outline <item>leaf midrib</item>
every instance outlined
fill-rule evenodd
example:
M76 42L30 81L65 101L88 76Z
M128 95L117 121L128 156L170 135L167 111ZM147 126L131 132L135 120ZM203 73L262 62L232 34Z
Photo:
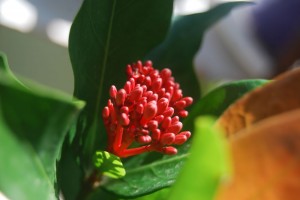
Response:
M98 116L102 116L100 114L100 99L103 89L104 78L105 72L107 68L108 58L111 40L111 36L116 7L117 0L113 0L111 14L109 20L106 43L105 42L104 51L103 60L101 69L99 86L97 90L95 106L95 110L92 114L93 118L91 119L93 120L90 127L89 127L87 132L88 132L90 137L89 141L94 141L97 133L97 129L95 128L95 124L97 124L98 120ZM94 145L93 142L92 143L92 145L88 145L88 147L87 152L91 153L93 150ZM93 30L95 30L93 23L91 22L92 31ZM95 34L95 36L97 40L97 36ZM91 15L90 18L92 19Z
M115 14L117 0L113 0L113 4L110 19L108 27L107 38L107 39L105 47L103 60L100 81L97 93L96 104L96 108L94 118L96 121L96 117L99 116L100 97L101 97L102 92L103 88L104 76L107 66L109 50L110 46L112 29L113 25L113 22Z

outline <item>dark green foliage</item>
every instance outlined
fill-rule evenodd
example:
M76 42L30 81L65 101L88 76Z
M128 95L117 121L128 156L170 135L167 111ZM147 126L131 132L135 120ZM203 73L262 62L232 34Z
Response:
M165 41L152 51L150 53L147 57L153 61L155 65L161 68L167 67L172 69L173 74L175 77L177 82L179 82L186 96L192 96L196 101L200 96L200 88L193 69L193 59L201 44L204 33L210 26L223 17L233 8L239 5L245 4L245 2L233 2L220 5L206 12L183 16L176 17L173 22L169 32Z

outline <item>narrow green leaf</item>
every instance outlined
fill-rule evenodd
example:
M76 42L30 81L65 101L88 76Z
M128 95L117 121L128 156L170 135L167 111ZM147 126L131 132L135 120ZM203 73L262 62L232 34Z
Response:
M0 52L0 70L2 70L6 72L10 70L8 66L7 59L4 53L2 52Z
M194 200L198 199L205 200L212 200L214 196L219 183L224 176L228 176L230 172L229 159L229 154L224 137L217 129L213 127L215 119L207 117L199 117L195 122L195 133L190 151L190 155L187 160L175 183L170 192L169 200Z
M134 197L144 195L155 191L172 185L176 179L179 171L183 165L186 158L188 154L184 154L177 156L165 156L165 159L159 160L155 162L145 165L131 169L126 168L126 175L124 178L116 180L110 180L104 185L104 189L113 193L119 196L126 197Z
M120 158L119 157L109 153L110 152L104 151L96 151L94 161L95 167L100 170L100 172L109 177L116 179L123 177L126 175L126 172L122 162Z
M7 73L0 70L0 104L1 126L3 130L0 131L1 137L0 144L0 159L2 160L0 165L2 173L0 175L0 189L9 197L15 197L11 199L53 199L56 165L56 161L59 156L63 141L70 126L76 118L84 104L83 102L75 103L72 101L72 97L59 92L27 81L23 81L27 87L23 87L13 79ZM45 196L35 197L31 196L34 192ZM44 192L51 192L49 195Z
M204 32L214 23L228 13L233 7L246 3L244 2L232 2L220 5L206 12L184 16L176 17L174 21L167 37L164 42L152 51L147 57L152 60L158 66L171 68L175 78L177 82L179 82L183 91L186 96L191 96L195 99L199 99L200 95L200 89L197 78L196 78L193 67L193 59L201 44Z
M8 63L6 55L2 52L0 50L0 70L3 72L1 73L5 73L13 80L17 83L23 86L24 87L26 87L13 73L10 68Z
M204 115L211 115L217 117L221 115L229 106L242 96L248 92L268 82L268 80L253 79L251 80L243 80L230 82L222 85L214 89L202 98L195 104L193 106L189 114L188 118L184 121L185 128L190 129L188 130L193 130L193 123L195 119L199 116Z
M158 45L164 38L169 26L172 12L173 4L173 0L126 0L85 0L72 26L69 41L69 50L75 78L75 96L86 101L87 105L79 120L78 129L78 136L84 135L84 147L85 155L91 157L96 149L104 149L106 140L105 130L102 123L101 116L102 109L107 102L109 87L113 84L120 88L125 82L126 77L125 72L126 65L144 57L148 51Z

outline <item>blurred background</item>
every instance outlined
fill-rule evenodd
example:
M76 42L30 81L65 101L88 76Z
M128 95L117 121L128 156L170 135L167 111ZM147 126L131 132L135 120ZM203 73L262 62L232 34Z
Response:
M26 78L34 80L38 82L64 91L70 94L73 92L73 76L67 48L68 44L68 36L71 23L75 16L83 0L0 0L0 51L5 52L8 58L10 66L16 74ZM231 0L175 0L174 11L174 15L183 15L201 12L204 12L218 4L228 2Z

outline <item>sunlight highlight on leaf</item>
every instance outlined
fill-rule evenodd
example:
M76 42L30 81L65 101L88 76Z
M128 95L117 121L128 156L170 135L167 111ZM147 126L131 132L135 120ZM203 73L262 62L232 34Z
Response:
M124 169L123 164L119 157L116 156L106 151L96 151L95 153L94 160L94 164L96 168L100 170L103 174L109 177L116 179L124 177L126 174L125 167Z

